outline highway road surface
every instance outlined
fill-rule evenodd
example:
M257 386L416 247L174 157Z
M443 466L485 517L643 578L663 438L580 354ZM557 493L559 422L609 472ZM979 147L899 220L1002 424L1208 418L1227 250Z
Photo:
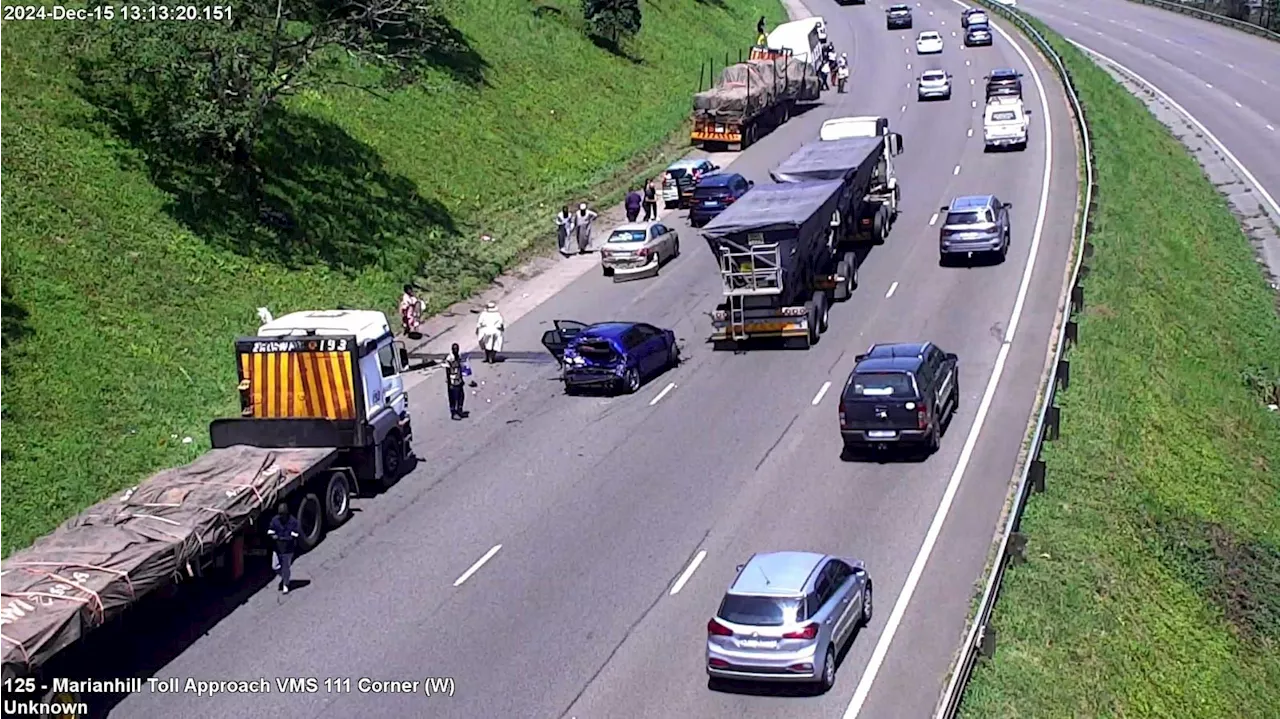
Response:
M441 377L419 384L413 399L420 467L293 566L295 575L313 583L287 596L263 590L162 668L157 676L205 679L348 678L352 690L217 696L138 693L118 704L113 716L254 717L643 717L840 716L854 702L864 717L923 717L931 711L961 636L1037 395L1068 260L1077 193L1077 159L1065 98L1045 65L1030 67L1003 35L992 48L961 49L958 4L942 0L918 3L914 32L886 31L883 8L812 0L811 10L828 18L832 40L854 60L851 90L798 117L739 155L730 168L759 183L830 116L882 113L904 137L905 153L897 158L905 207L887 243L867 255L853 300L832 308L830 330L812 351L713 353L704 341L719 294L717 265L705 242L679 218L683 252L656 279L615 284L593 271L508 328L509 361L494 369L478 363L469 419L449 422ZM876 585L876 617L853 641L829 695L711 690L704 672L705 627L739 564L757 550L810 549L866 560ZM961 356L962 403L938 454L919 464L841 462L836 403L855 356L873 342L928 339ZM673 328L685 344L686 363L648 383L637 395L614 398L565 397L538 338L557 317L588 321L629 318ZM1013 204L1013 244L1006 264L968 269L938 267L936 213L954 194L993 193ZM983 154L981 121L984 73L1001 65L1023 68L1032 123L1030 147L1023 153ZM452 697L358 691L361 676L393 681L451 676ZM916 103L913 79L933 66L952 71L956 85L950 102ZM947 47L942 56L916 57L915 32L942 31Z
M1249 174L1259 187L1248 188L1275 224L1280 222L1280 43L1185 15L1124 0L1020 0L1019 8L1040 19L1062 35L1114 61L1169 96L1208 130ZM1280 243L1271 232L1261 251L1274 272L1280 273Z

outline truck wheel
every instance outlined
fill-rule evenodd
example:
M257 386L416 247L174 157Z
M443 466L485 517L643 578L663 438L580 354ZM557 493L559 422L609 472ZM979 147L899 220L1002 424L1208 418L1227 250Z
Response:
M295 513L301 528L301 535L297 540L300 553L308 551L318 545L324 534L324 517L323 508L319 497L314 491L303 494L297 505Z
M887 233L885 226L883 207L876 212L873 221L873 227L872 238L875 243L883 243Z
M779 124L785 124L791 118L791 108L790 103L784 102L779 109L780 115Z
M349 519L352 512L350 500L350 485L346 473L341 471L335 471L330 475L324 491L324 512L326 525L330 528L339 526Z
M829 304L825 292L821 291L816 291L813 296L813 300L818 320L818 335L825 333L829 325Z
M804 306L808 323L808 333L806 337L806 343L804 348L807 349L818 342L819 336L817 308L814 299L806 302Z
M860 267L856 253L852 251L845 252L842 259L851 270L849 282L849 290L850 294L857 289Z
M844 279L838 283L834 290L834 299L837 301L844 301L850 298L851 292L850 283L852 279L848 265L844 260L840 260L837 264L836 274Z
M381 450L383 473L378 481L384 489L393 486L398 479L402 470L405 453L402 439L397 432L392 432L383 441Z

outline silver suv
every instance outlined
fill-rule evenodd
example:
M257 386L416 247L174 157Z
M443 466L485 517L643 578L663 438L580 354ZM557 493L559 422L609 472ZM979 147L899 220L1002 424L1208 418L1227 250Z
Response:
M1006 258L1010 243L1010 226L1009 211L1012 203L1002 202L995 195L959 196L946 206L941 207L941 212L946 213L940 232L940 264L945 265L958 254L971 259L975 253L998 255L1002 262Z
M919 77L917 82L918 92L918 100L922 101L935 99L948 100L952 97L951 74L941 70L925 70Z
M753 555L747 563L738 567L738 574L707 627L707 673L711 679L783 682L816 682L824 690L833 687L840 649L872 616L872 583L862 562L810 552L782 551Z

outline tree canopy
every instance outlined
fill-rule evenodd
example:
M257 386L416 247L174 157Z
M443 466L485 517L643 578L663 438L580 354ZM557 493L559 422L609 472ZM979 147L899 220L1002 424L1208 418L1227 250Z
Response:
M583 14L592 32L616 44L621 38L633 36L640 31L642 18L639 0L583 0Z

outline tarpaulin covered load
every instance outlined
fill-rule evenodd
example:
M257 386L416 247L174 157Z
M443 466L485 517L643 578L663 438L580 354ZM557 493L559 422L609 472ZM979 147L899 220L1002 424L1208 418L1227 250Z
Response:
M832 180L854 181L855 177L865 174L869 177L874 161L878 161L884 146L884 137L856 137L830 141L813 141L802 146L769 173L776 182L790 183Z
M137 486L87 509L0 564L0 641L5 675L24 675L29 667L36 667L150 591L176 580L203 556L229 541L239 530L275 505L283 493L330 464L337 449L266 449L240 446L208 451L191 464L161 472Z
M761 75L758 66L751 63L740 63L725 67L716 86L709 90L694 95L694 110L699 113L714 116L738 116L751 117L767 108L774 102L776 89L772 81L766 81Z
M742 233L801 229L814 222L828 224L837 199L845 185L841 180L790 184L758 185L731 205L701 230L715 248L715 240Z
M788 96L796 100L806 102L815 101L820 98L820 83L818 79L816 68L811 64L795 57L789 57L787 61L786 75Z

